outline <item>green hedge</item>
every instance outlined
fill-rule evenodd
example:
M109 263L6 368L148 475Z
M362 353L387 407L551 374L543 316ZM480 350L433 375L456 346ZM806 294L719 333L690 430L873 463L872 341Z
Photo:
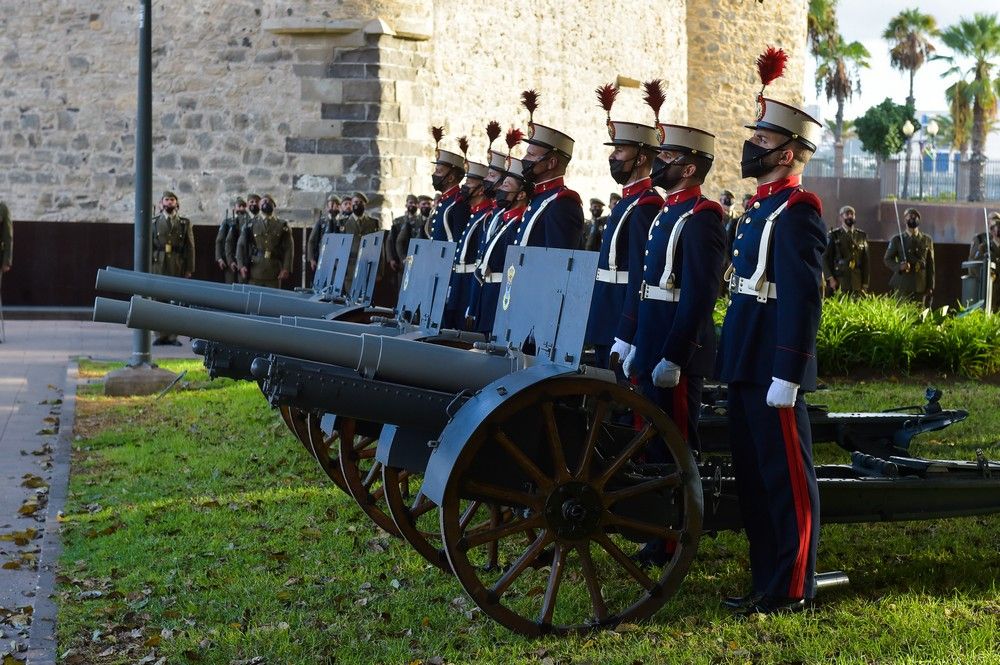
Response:
M976 378L1000 373L1000 316L976 311L958 315L949 308L925 309L918 304L883 295L850 298L839 295L825 300L817 341L817 353L820 373L827 375L844 375L860 369L889 374L916 371L934 371ZM725 300L720 300L716 308L716 321L720 324L725 311Z

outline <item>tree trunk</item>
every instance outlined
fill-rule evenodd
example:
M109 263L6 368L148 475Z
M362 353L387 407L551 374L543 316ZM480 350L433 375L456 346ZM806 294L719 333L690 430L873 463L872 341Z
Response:
M971 141L972 153L970 159L969 188L969 201L977 202L985 200L985 187L984 174L986 158L984 154L984 150L986 139L986 126L985 111L977 94L973 104L973 121Z
M843 131L844 101L843 97L838 96L837 101L837 110L835 118L834 139L834 158L835 176L839 178L844 177L844 170L843 157L844 149L842 137Z

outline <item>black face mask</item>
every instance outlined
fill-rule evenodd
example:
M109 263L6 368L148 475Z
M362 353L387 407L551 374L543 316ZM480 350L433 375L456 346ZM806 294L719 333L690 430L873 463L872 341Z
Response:
M637 164L637 159L623 160L609 159L609 166L611 175L617 184L624 185L631 181L633 175ZM631 166L626 169L626 165L631 161Z
M434 174L432 176L432 186L435 191L442 192L444 191L444 181L446 176Z
M359 204L352 206L352 210L355 215L359 217L363 215L365 211L364 205Z
M665 162L657 157L656 164L651 173L651 177L652 185L660 187L668 191L672 191L683 178L683 168L687 164L676 162Z
M855 218L853 217L845 217L844 222L846 226L853 226L855 223Z
M176 208L175 206L167 205L163 205L163 210L166 214L171 215L175 212Z
M261 204L260 209L264 214L269 215L274 212L274 205L269 202L265 202Z
M764 176L772 170L775 165L769 165L764 163L764 159L771 154L783 149L791 142L791 138L780 145L771 149L767 149L757 145L748 140L744 141L741 163L741 176L744 178L758 178Z
M918 228L919 224L919 220L913 219L911 219L906 221L907 228L914 229Z
M477 185L470 186L467 184L461 186L460 191L463 198L467 200L478 196L482 189L481 186Z
M494 197L497 191L498 181L483 180L483 188L482 195L487 198L491 198Z
M251 214L256 215L260 212L260 208L259 205L252 204L248 206L248 209Z
M498 207L505 210L509 210L513 205L519 192L515 191L510 192L502 190L498 190L495 195L495 199Z
M420 208L420 214L425 217L429 217L431 213L431 207L422 207L424 208Z
M730 197L723 197L721 201L722 205L726 207L730 207L734 204L734 200Z
M413 205L407 205L406 208L407 214L411 215L411 216L415 214L417 210L417 206L415 204Z
M536 166L548 157L550 151L547 152L538 159L534 161L530 161L524 158L521 159L522 167L522 176L527 184L534 183L537 177L534 171Z

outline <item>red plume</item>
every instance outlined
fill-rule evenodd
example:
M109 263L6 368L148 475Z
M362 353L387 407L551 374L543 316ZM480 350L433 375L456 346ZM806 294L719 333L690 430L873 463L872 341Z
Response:
M521 104L529 113L529 123L533 122L533 114L538 106L539 93L533 89L522 92L521 97Z
M656 123L659 124L659 114L662 106L666 99L662 86L662 79L654 79L643 83L644 96L643 98L647 105L653 110Z
M600 105L606 112L610 121L610 112L620 91L618 86L609 83L599 87L595 91Z
M459 148L463 155L467 157L467 154L469 146L469 142L467 136L463 136L458 138L458 144Z
M516 146L520 143L524 135L522 130L512 127L507 132L505 138L508 149L508 153Z
M757 58L756 63L761 82L765 87L772 82L783 75L788 58L788 56L782 49L769 46L766 51Z
M431 130L432 136L435 141L435 147L437 148L444 135L444 128L432 126Z
M493 143L500 135L502 131L500 123L494 120L489 122L486 128L486 133L489 140L490 148Z

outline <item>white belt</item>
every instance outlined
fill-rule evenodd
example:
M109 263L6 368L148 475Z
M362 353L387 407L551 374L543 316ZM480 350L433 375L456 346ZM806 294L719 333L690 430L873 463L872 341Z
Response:
M750 279L739 277L734 273L730 278L730 294L737 293L747 295L755 296L759 302L766 302L770 299L776 299L776 286L773 282L764 281L758 289L755 282Z
M602 269L598 268L596 279L600 282L615 284L627 284L628 280L628 271L615 271L607 269Z
M675 302L679 301L681 293L681 288L665 288L654 285L647 284L645 281L640 285L639 296L641 300L655 300L669 302Z
M501 283L503 280L503 275L502 271L497 273L490 273L484 277L484 283Z
M473 263L471 264L455 264L453 267L453 272L460 274L464 274L473 273L478 265Z

